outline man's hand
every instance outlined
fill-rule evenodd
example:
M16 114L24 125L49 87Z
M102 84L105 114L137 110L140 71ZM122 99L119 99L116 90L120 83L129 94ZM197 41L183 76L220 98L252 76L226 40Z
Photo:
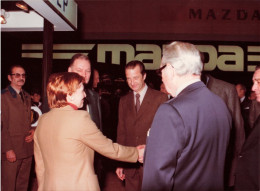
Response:
M123 181L125 179L125 175L123 171L123 168L117 168L116 171L116 173L119 179Z
M32 129L29 131L29 135L25 137L25 142L29 143L32 142L34 135L34 129Z
M138 161L141 163L143 163L144 154L145 146L146 145L139 145L136 147L138 151Z
M6 152L6 157L9 162L15 162L16 160L16 155L13 150L10 150Z

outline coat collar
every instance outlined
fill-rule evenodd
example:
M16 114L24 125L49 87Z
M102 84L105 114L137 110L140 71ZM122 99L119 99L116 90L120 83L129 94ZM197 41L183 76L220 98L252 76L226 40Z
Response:
M13 98L16 98L17 97L17 93L11 86L10 84L7 88L11 94Z
M179 93L177 97L182 96L180 95L186 94L186 93L202 87L206 87L206 85L201 81L197 81L199 82L196 82L192 84L191 84L185 88Z

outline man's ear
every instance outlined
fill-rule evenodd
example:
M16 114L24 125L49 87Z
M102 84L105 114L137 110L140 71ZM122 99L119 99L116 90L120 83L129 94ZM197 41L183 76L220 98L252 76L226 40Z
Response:
M68 67L68 72L72 72L72 71L71 67Z
M11 83L12 79L11 81L11 75L8 75L8 79Z
M146 78L146 72L143 76L144 81Z

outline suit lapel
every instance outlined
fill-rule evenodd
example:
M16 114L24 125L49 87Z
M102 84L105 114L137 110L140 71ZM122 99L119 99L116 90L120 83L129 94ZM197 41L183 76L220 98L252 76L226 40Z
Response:
M151 91L149 87L148 88L145 94L144 98L142 102L139 110L137 114L137 116L139 116L144 112L146 112L146 108L149 108L149 105L153 103L151 103L152 97L152 96L150 92Z
M93 92L89 91L89 89L86 89L87 99L87 101L88 99L87 104L89 108L89 113L91 116L93 120L93 104L95 103L93 103L95 100L94 101L92 93ZM86 109L87 111L87 108Z

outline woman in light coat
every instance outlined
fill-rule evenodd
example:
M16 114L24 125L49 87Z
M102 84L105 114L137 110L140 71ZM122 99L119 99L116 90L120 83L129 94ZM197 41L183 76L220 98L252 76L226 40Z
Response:
M88 191L96 191L100 190L97 177L94 171L93 163L95 151L109 158L121 161L136 163L138 159L138 152L140 152L140 161L143 150L142 146L137 148L133 147L126 147L113 142L104 136L91 119L89 113L85 111L77 109L83 106L83 100L86 96L84 91L83 83L84 79L76 73L69 73L57 73L50 76L47 88L48 103L51 109L48 113L43 114L40 119L34 135L34 153L36 164L36 171L39 191Z

